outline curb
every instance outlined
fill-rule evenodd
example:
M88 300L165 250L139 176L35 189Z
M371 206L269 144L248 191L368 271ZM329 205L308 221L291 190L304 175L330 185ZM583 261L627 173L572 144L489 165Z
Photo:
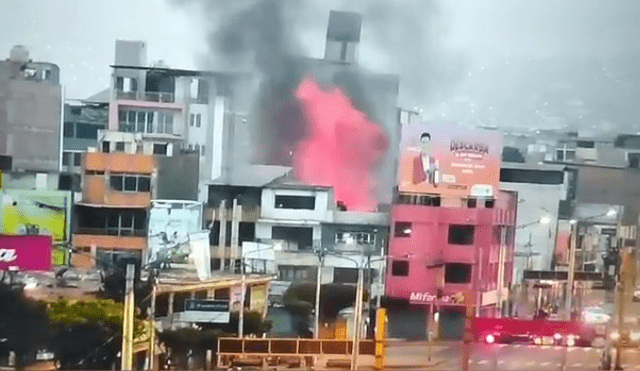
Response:
M385 365L384 368L387 369L406 369L427 368L431 368L439 365L445 363L445 360L438 360L440 361L435 361L428 364L405 365Z

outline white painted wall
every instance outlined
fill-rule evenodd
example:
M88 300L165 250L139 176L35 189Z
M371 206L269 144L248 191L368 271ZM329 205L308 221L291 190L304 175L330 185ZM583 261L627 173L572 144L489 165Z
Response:
M255 231L255 235L256 239L263 240L268 240L272 239L272 226L297 227L305 227L312 228L312 240L313 246L318 246L321 241L321 227L318 223L313 224L303 223L286 223L286 221L275 223L269 221L259 220L256 224ZM290 245L294 249L298 248L296 246ZM289 244L294 244L293 242Z
M526 245L531 237L532 251L541 255L531 257L532 269L537 270L549 270L554 251L559 201L566 198L566 185L551 185L520 183L511 183L501 182L501 189L518 192L519 200L517 214L517 225L519 226L539 220L545 216L552 219L548 225L536 224L516 230L516 252L528 252ZM526 265L526 257L516 257L514 263L514 282L520 282Z
M293 220L305 221L304 220L324 222L332 218L328 211L329 199L329 194L328 190L303 189L280 189L266 188L262 190L261 209L261 218L268 219ZM275 208L275 201L276 195L297 196L315 196L315 210L286 209Z

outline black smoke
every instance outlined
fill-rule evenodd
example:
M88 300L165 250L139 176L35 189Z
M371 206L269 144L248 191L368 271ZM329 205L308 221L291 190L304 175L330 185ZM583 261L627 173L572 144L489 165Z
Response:
M295 90L302 78L315 69L306 57L322 58L330 10L357 12L362 16L362 31L358 65L378 72L400 75L399 105L403 107L425 106L431 101L442 98L448 93L459 70L459 58L450 58L440 42L440 33L437 28L440 15L437 2L426 0L371 0L367 1L329 0L319 2L308 0L171 0L182 5L193 5L202 10L208 25L208 68L219 70L238 70L255 72L262 83L259 96L255 97L257 114L252 120L256 126L253 130L259 163L289 165L287 161L297 142L306 136L304 118L294 96ZM362 82L366 77L356 68L346 68L324 82L341 88L351 99L356 108L368 115L370 120L380 124L381 116L367 92L368 86Z

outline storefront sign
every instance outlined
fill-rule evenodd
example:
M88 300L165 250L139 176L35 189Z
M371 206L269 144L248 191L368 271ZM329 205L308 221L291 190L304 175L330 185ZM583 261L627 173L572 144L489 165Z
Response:
M16 236L0 235L0 271L6 270L11 267L15 267L22 271L47 271L51 270L52 256L52 237L39 235L37 236Z
M441 303L446 304L462 304L465 300L464 296L460 293L453 295L444 295L439 298L437 297L439 296L429 293L412 292L410 298L410 303L421 304Z

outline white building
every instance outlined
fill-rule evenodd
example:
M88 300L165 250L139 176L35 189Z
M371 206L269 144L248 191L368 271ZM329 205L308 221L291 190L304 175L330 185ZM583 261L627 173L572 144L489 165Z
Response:
M556 236L558 229L559 208L560 202L567 199L568 178L563 166L557 165L531 165L512 163L502 163L501 189L518 192L519 202L517 212L516 249L516 258L514 262L514 283L522 282L524 269L539 270L550 270L555 250Z

